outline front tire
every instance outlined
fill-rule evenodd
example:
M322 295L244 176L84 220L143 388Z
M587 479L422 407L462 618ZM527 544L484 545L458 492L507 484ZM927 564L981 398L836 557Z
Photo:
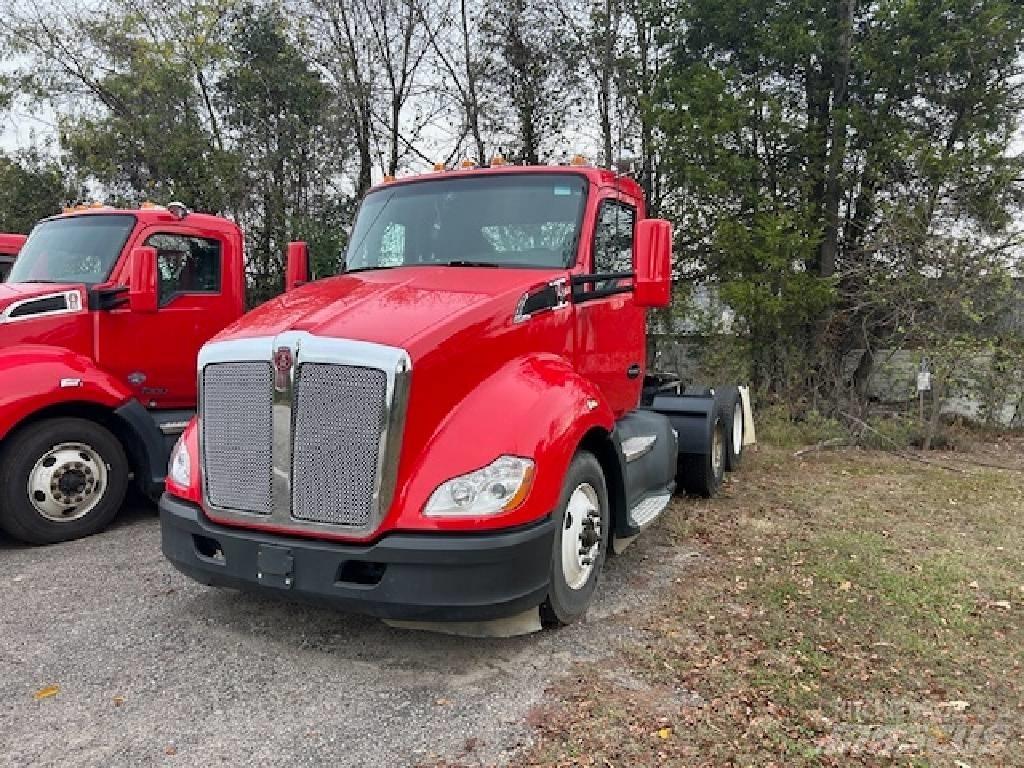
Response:
M568 625L584 617L595 592L606 555L610 532L611 518L604 473L597 459L590 452L581 451L574 458L566 475L557 514L558 527L554 542L550 567L550 582L548 598L541 606L541 619L548 625Z
M88 420L75 418L57 418L38 422L12 436L0 455L0 527L11 536L26 543L41 545L82 538L105 529L115 517L125 498L129 468L123 448L111 432L101 425Z

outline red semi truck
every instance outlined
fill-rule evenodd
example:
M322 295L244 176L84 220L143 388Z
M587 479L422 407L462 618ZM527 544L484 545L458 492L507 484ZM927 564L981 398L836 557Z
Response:
M476 622L539 609L547 622L570 623L585 613L607 553L629 541L661 515L677 486L711 496L743 452L744 406L737 387L686 396L664 393L672 384L646 373L646 311L670 304L671 225L646 216L643 193L633 179L575 163L560 167L513 167L502 165L388 180L368 193L357 214L346 257L347 273L305 286L249 313L202 348L197 365L201 407L174 450L160 510L163 553L180 571L205 584L276 592L392 619Z
M0 282L4 281L10 272L19 251L26 239L26 235L14 234L0 234Z
M97 532L109 524L121 506L132 476L143 492L156 498L162 491L168 453L196 409L196 355L204 342L242 315L246 304L242 233L234 223L218 217L193 213L178 203L130 210L82 206L38 223L22 247L7 281L0 285L0 528L19 540L39 544L71 539ZM290 249L290 274L300 273L306 257L301 247Z

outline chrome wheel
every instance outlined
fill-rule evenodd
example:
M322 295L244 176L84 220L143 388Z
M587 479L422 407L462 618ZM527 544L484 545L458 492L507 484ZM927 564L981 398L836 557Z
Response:
M724 470L724 450L723 429L717 423L713 431L711 448L712 452L711 460L713 473L716 477L720 477Z
M597 491L588 483L581 483L571 494L566 510L562 535L562 569L566 584L571 590L579 590L587 583L594 569L602 539L600 503Z
M743 444L743 412L741 403L737 403L734 408L733 422L732 427L732 450L733 454L738 456L742 452Z
M107 486L108 467L96 450L88 445L80 443L61 443L51 448L35 464L29 474L27 488L28 497L36 511L47 520L62 523L81 519L90 513L102 499Z

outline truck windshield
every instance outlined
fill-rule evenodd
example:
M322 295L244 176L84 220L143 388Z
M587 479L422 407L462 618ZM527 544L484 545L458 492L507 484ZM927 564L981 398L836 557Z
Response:
M7 281L12 282L45 282L97 284L107 281L135 223L133 215L103 214L91 216L80 216L47 220L36 225L20 252Z
M543 173L444 178L382 188L369 194L362 204L354 226L346 259L347 271L417 265L565 268L575 261L588 182L580 175Z

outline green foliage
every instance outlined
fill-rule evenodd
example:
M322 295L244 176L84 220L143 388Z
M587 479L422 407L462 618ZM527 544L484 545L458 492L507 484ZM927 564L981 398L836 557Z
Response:
M59 164L35 151L25 151L12 156L0 153L0 232L15 233L28 233L37 220L60 213L61 209L74 195L73 186L65 176L64 170Z
M842 0L827 4L795 0L683 0L670 23L672 46L653 111L660 131L660 152L678 235L679 271L717 283L751 342L753 380L760 389L812 402L820 396L833 402L849 385L835 379L848 350L897 342L901 332L891 320L901 305L873 300L870 289L900 279L923 289L910 300L925 300L934 275L930 248L935 232L957 228L973 231L974 245L1001 234L1020 200L1021 161L1007 151L1021 113L1021 54L1024 37L1024 6L1011 0L939 0L852 5ZM976 342L987 337L980 319L964 332ZM898 246L887 234L898 220Z
M795 415L790 407L784 404L773 404L758 409L755 424L759 440L772 445L789 449L799 448L835 439L850 439L850 433L838 420L825 416L814 409Z

